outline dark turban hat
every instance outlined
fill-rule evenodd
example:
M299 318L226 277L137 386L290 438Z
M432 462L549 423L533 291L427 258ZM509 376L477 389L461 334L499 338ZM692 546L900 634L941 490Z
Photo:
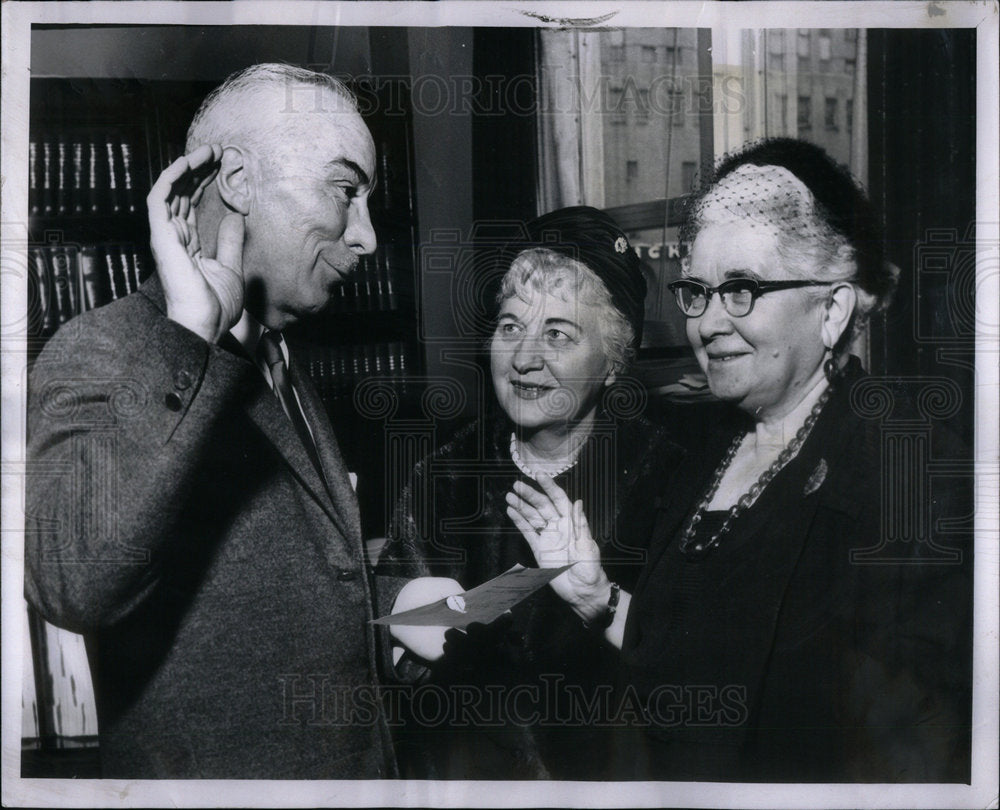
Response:
M544 248L581 262L596 274L608 289L613 304L633 327L634 339L631 345L636 349L641 344L647 286L639 259L625 234L607 213L588 206L576 206L556 210L541 216L526 224L523 237L508 242L502 252L502 261L507 269L521 251L536 248Z

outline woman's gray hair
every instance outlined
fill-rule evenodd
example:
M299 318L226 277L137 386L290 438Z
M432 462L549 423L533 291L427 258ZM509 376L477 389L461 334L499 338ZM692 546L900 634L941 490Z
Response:
M502 278L497 300L498 304L514 296L528 302L532 292L549 293L567 301L572 300L595 307L598 311L602 345L605 355L616 373L623 373L634 359L635 351L631 345L634 337L633 328L624 314L615 307L607 287L594 271L582 263L552 250L544 248L531 248L518 254Z
M833 160L821 147L806 141L781 137L755 141L722 158L711 181L689 202L686 220L681 229L681 241L690 245L701 228L708 224L736 220L767 229L776 237L778 254L786 273L811 280L849 282L856 292L857 302L849 325L834 352L843 353L872 313L888 307L897 286L899 269L885 260L881 222L863 189L847 168Z
M357 99L344 83L331 76L296 66L277 63L265 63L252 66L231 75L205 98L189 126L186 146L188 153L201 144L235 142L253 149L265 160L291 121L291 116L271 118L261 115L261 109L251 101L263 92L284 91L283 107L274 109L276 113L358 111ZM329 91L344 105L330 110L321 94L323 90ZM315 96L309 97L299 91L303 88L315 88Z

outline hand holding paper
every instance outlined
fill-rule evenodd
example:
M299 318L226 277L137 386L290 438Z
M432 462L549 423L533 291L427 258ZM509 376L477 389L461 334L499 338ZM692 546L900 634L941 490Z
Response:
M516 565L503 574L464 593L454 594L422 606L373 620L373 624L393 626L463 628L474 622L488 624L568 569L569 565L556 568L526 568Z

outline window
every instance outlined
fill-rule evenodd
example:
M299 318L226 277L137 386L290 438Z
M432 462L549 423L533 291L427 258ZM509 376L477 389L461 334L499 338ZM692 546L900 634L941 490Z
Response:
M805 29L801 29L798 31L797 42L797 55L801 58L805 57L808 58L811 54L811 40L810 31Z
M829 64L831 57L831 41L829 37L820 37L818 40L818 54L822 70L827 71L829 70Z
M768 54L768 69L772 71L780 72L784 71L784 54L779 52L779 53L772 52Z
M788 133L788 98L787 94L780 94L777 99L778 105L780 134L784 135Z
M638 100L636 112L636 117L639 124L648 124L650 112L649 88L641 88L638 92Z
M847 58L849 59L845 59L844 68L846 75L850 76L854 76L856 72L856 59L852 58Z
M656 62L656 46L644 45L641 48L641 59L643 63L652 64Z
M825 126L827 130L837 130L837 119L838 99L829 97L825 99L825 107L824 116Z
M626 119L624 107L624 102L623 89L620 87L611 87L609 93L609 99L608 110L610 114L611 123L616 124L624 124Z
M856 42L858 37L858 33L857 29L844 29L844 35L845 41L850 42Z
M808 96L798 96L797 123L798 130L800 134L811 129L811 98Z
M637 180L638 176L638 160L627 160L626 165L626 180L630 182Z
M697 163L692 161L684 161L682 165L682 192L686 193L694 189L697 175Z
M854 107L853 100L849 99L846 104L846 128L849 135L853 132L853 119Z
M609 60L613 62L623 62L625 58L625 45L611 45L609 48Z

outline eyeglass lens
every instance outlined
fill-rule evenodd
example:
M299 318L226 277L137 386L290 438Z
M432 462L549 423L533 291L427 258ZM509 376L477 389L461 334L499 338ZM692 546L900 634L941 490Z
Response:
M717 288L726 311L735 318L748 314L752 307L757 289L755 282L749 279L733 279L725 282ZM710 293L708 288L698 282L689 281L675 285L676 299L679 307L687 316L696 317L702 314L707 308Z

